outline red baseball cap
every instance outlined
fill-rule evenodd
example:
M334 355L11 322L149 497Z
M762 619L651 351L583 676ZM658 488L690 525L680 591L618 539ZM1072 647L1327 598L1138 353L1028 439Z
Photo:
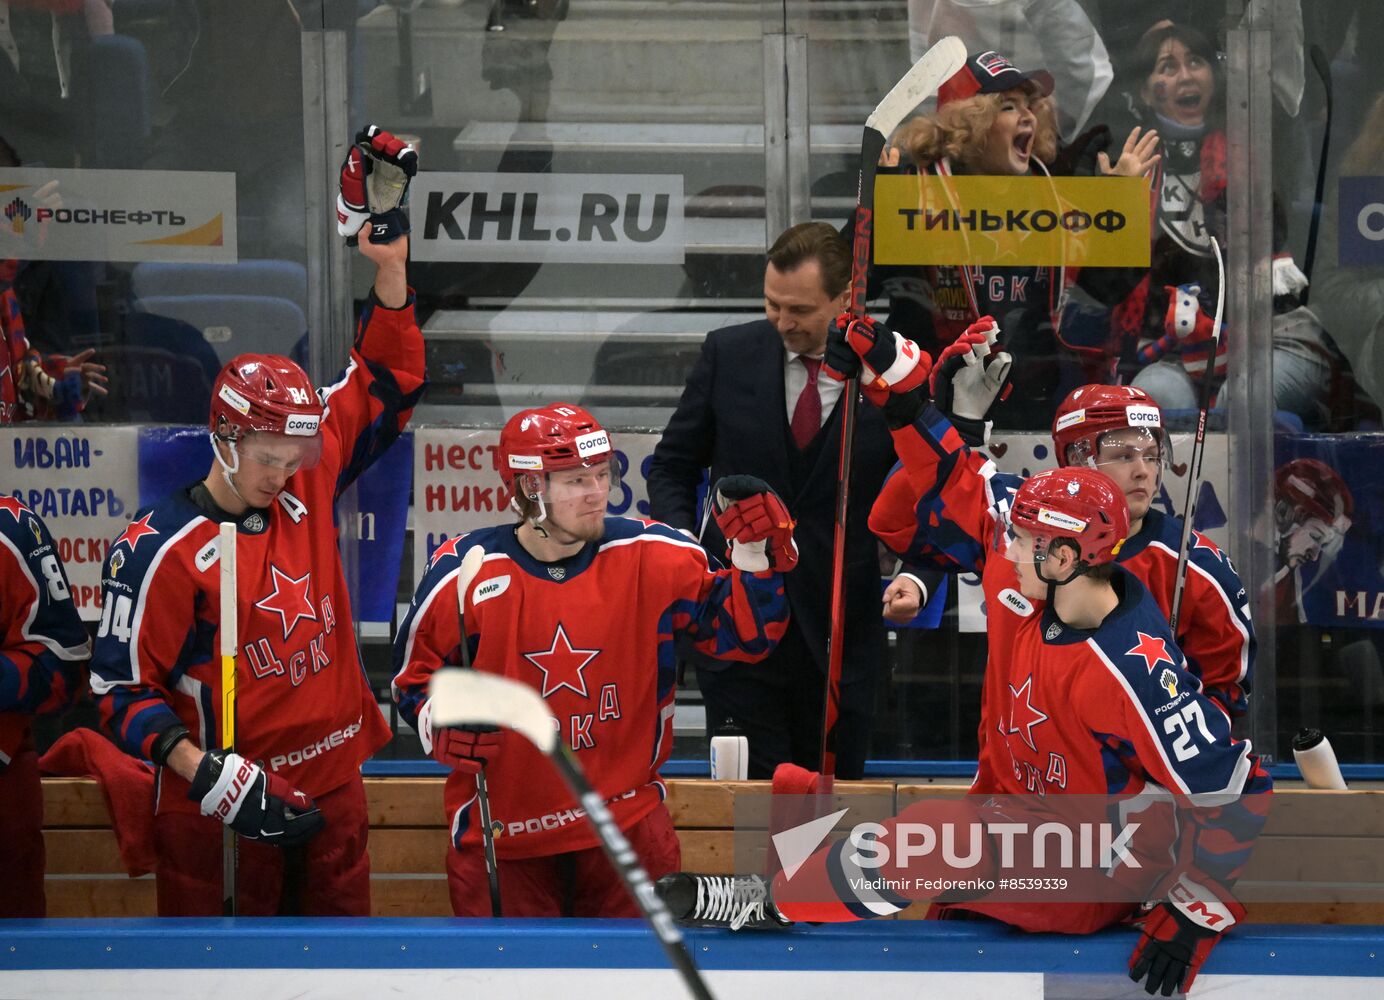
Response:
M937 103L939 109L949 103L982 94L1000 93L1017 88L1030 81L1038 86L1043 97L1052 94L1054 83L1051 74L1045 70L1036 70L1029 73L1020 72L1007 58L992 50L970 56L964 65L939 88Z

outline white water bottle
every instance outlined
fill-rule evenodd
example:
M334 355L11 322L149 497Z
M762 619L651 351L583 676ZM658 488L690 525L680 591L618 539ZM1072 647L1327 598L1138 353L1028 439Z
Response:
M747 780L748 772L748 740L746 736L714 736L710 742L710 767L712 780Z
M1293 737L1292 746L1295 759L1306 785L1314 789L1343 790L1347 788L1333 749L1329 741L1319 729L1303 728Z

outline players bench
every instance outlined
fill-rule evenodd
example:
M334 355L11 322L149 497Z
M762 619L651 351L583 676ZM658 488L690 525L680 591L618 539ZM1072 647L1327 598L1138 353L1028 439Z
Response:
M1384 788L1359 788L1343 792L1316 791L1279 782L1269 820L1240 886L1248 906L1250 923L1384 924ZM127 878L118 852L105 802L97 785L91 780L50 778L43 781L49 917L134 917L155 915L154 877ZM370 812L373 916L413 917L450 915L443 858L447 835L442 816L442 778L376 777L365 780ZM702 779L670 779L668 804L682 843L684 870L727 874L735 868L732 830L737 795L767 795L768 782L718 782ZM840 807L853 806L839 828L867 819L882 820L922 795L964 795L963 785L897 781L864 781L837 784ZM1266 882L1317 883L1311 896L1332 902L1262 902L1275 896ZM913 906L903 917L922 918L925 906ZM1321 820L1327 808L1333 817L1327 825Z

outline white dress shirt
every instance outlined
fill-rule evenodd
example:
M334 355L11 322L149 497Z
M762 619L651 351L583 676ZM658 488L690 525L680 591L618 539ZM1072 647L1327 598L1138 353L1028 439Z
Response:
M807 367L797 360L803 355L792 352L786 352L785 369L785 390L786 412L790 425L798 399L807 383ZM821 422L822 426L830 417L833 409L843 390L845 384L829 377L820 369L816 383L821 406Z

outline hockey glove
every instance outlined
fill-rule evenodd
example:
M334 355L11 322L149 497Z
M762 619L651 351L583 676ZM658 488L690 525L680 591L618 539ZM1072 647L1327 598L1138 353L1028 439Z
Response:
M339 233L347 238L348 245L355 246L362 226L369 220L372 228L370 238L373 243L388 243L410 232L409 222L401 207L405 203L409 184L417 170L418 156L412 146L372 124L359 131L342 165L336 210Z
M1131 956L1129 976L1136 982L1143 981L1146 994L1169 996L1178 989L1188 993L1198 972L1223 933L1244 916L1244 908L1224 891L1195 882L1184 875L1171 888L1168 899L1157 906L1144 920L1142 935Z
M791 570L798 562L798 550L792 534L795 523L783 502L767 483L755 477L744 475L732 475L719 479L713 490L713 511L718 525L730 548L729 554L732 564L738 569L750 572L776 571L783 572Z
M887 403L890 395L907 393L926 384L931 368L931 359L911 341L877 323L868 316L853 320L848 312L835 319L829 332L825 374L841 381L859 374L862 389L871 402L882 407ZM841 341L859 361L852 363L841 349ZM837 360L847 368L855 367L852 373L842 372L836 365Z
M1013 357L998 348L999 326L993 318L987 316L972 325L939 355L931 373L930 386L934 402L960 429L963 423L978 429L982 442L985 436L984 422L995 402L1007 397L1010 387L1008 379Z
M312 799L277 776L268 774L257 764L229 751L214 748L205 754L194 776L187 797L199 803L202 815L215 817L245 837L287 847L304 844L320 831L326 822Z
M443 765L464 773L475 774L485 765L494 761L498 756L502 746L500 728L475 724L457 727L446 727L434 730L432 734L432 756Z

